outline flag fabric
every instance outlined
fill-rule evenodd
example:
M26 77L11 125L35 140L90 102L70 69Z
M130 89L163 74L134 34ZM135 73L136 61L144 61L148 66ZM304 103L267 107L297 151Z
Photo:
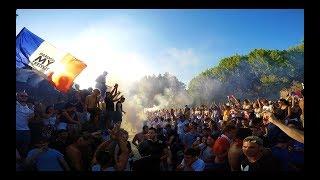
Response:
M72 85L75 78L85 69L87 65L83 62L73 56L69 53L61 51L46 41L31 32L27 28L23 28L16 38L16 68L31 68L39 72L56 87L59 91L64 92L68 91Z

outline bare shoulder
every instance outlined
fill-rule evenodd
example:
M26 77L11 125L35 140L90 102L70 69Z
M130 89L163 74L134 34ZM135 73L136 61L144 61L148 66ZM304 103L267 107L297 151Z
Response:
M232 156L237 156L241 154L242 152L241 148L239 148L234 144L233 143L230 147L228 154Z
M80 154L81 155L80 151L78 149L71 145L69 145L66 149L66 153L70 155L79 155Z

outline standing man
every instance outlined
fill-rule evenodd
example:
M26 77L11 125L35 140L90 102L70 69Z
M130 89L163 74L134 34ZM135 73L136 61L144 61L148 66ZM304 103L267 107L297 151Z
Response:
M106 92L106 95L104 100L106 105L106 116L105 114L106 128L108 129L112 129L113 127L114 121L113 123L115 117L115 113L114 102L115 102L121 99L116 97L121 93L119 92L117 92L118 84L115 84L114 87L111 92Z
M143 131L135 135L132 141L132 145L133 144L138 147L140 143L142 143L146 138L147 140L147 134L149 129L148 126L144 125L146 126L143 126Z
M94 89L92 93L92 94L87 96L85 102L85 110L90 113L90 117L91 123L93 123L97 129L99 126L99 121L98 123L100 110L98 107L99 107L99 102L100 90L98 89Z
M123 111L122 104L125 100L126 99L122 96L121 95L120 99L116 104L116 114L115 123L119 123L121 126L122 118L122 113L126 114L125 113L127 112Z
M102 98L103 97L105 96L106 89L107 91L106 81L106 77L108 73L105 71L104 71L102 75L99 76L96 80L96 85L95 87L100 90Z
M28 124L30 119L34 117L34 112L33 108L29 108L27 104L28 96L28 95L24 90L23 92L17 93L16 110L16 147L21 154L22 157L25 158L29 149L29 147L31 140L31 135L30 130Z

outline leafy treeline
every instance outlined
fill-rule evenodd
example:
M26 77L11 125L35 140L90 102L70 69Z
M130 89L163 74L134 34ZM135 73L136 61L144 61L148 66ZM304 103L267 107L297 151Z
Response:
M225 100L227 95L234 95L241 99L245 98L254 99L261 97L272 98L270 99L279 98L279 93L281 89L290 87L293 82L304 82L304 42L287 50L277 50L255 49L247 55L236 55L222 59L218 65L218 66L210 68L193 78L188 85L188 92L193 98L195 104L208 103L213 100L217 102ZM208 84L211 87L208 89Z

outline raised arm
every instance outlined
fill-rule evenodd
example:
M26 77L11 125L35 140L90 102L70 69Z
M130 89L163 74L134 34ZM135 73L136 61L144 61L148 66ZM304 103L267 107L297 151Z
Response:
M138 140L137 134L136 134L133 139L132 141L132 145L133 143L137 148L138 146L137 142Z
M117 92L118 84L115 84L113 89L110 93L112 97L114 93L117 94Z
M67 118L68 122L72 123L79 124L79 121L77 121L73 120L69 114L65 111L63 111L62 114Z
M262 107L260 98L257 99L257 100L259 108L261 108Z
M238 105L236 106L240 105L240 104L237 99L236 99L234 95L231 96L235 103L235 105Z
M122 93L120 91L118 92L113 95L112 94L112 99L118 98L119 100L120 98L117 97Z
M290 128L292 127L287 126L281 122L282 121L276 119L273 113L269 112L264 112L264 117L266 118L272 123L278 127L289 136L294 139L302 143L304 143L304 132L299 130L295 128Z

